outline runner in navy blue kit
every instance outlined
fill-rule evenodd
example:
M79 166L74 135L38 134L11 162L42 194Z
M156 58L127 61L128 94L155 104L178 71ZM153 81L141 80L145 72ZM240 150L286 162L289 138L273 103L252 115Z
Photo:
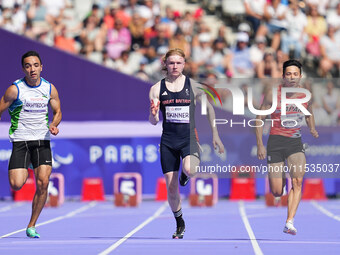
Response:
M181 203L178 184L178 173L182 157L182 172L179 181L182 186L186 185L190 177L194 175L196 167L200 162L200 153L194 117L196 100L200 100L202 93L197 87L201 85L182 74L185 63L185 53L180 49L171 49L166 54L164 58L164 68L167 72L166 77L151 87L149 96L151 100L149 121L155 126L159 120L159 108L163 116L163 130L160 147L162 170L166 180L168 195L168 202L175 216L177 228L172 237L175 239L182 239L185 231L185 224L182 215ZM215 118L215 113L213 108L208 102L207 107L207 115L212 129L213 137L213 145L216 150L218 146L219 153L224 153L224 147L219 137L217 128L212 125Z

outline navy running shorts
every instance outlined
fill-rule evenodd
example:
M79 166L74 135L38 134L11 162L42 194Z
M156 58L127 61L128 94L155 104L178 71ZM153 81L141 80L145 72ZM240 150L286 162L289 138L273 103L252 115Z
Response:
M167 143L162 140L161 141L160 147L161 163L163 174L174 171L179 171L181 157L183 160L186 156L191 155L195 156L200 159L200 153L199 146L196 139L192 138L193 139L185 139L182 143L174 144Z

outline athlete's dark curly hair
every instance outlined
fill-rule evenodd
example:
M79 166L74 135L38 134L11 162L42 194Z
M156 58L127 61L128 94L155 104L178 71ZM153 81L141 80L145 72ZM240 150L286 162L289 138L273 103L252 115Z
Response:
M39 61L40 59L40 64L42 64L42 63L39 53L38 53L35 51L29 51L27 52L22 56L21 60L22 68L24 65L24 59L31 56L35 56L38 57Z

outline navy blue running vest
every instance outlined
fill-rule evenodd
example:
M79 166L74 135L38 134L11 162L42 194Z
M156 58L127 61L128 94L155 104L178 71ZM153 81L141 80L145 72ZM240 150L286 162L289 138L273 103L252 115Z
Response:
M175 143L178 142L183 142L183 139L188 139L196 137L195 134L195 111L194 94L191 87L190 80L188 77L186 77L184 86L182 90L178 92L172 92L168 90L165 83L165 79L161 80L160 93L159 97L160 99L160 109L162 113L163 117L163 128L162 141L165 142Z

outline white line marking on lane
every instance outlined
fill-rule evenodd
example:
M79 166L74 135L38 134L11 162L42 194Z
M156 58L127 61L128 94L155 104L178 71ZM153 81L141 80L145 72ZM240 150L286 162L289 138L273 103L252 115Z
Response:
M2 208L0 208L0 213L5 212L10 210L21 206L25 204L22 202L16 202L12 205L9 205Z
M239 203L239 208L240 214L244 224L247 231L253 247L254 251L256 255L263 255L263 253L257 241L253 231L248 220L245 208L244 203L245 202L241 201Z
M45 221L36 225L36 227L42 226L48 224L58 221L75 216L75 215L85 211L93 207L98 203L94 201L82 207L68 213L66 215L57 217L50 220ZM25 228L3 235L4 236L0 236L0 239L10 236L15 234L26 230L26 228Z
M154 220L167 208L168 204L168 202L165 202L155 213L139 225L134 229L127 234L122 238L116 242L108 248L98 254L99 255L106 255L113 251L123 243L126 241L133 235L147 225Z
M340 216L338 216L334 214L315 201L313 201L315 200L311 201L311 204L320 211L329 217L334 219L335 220L340 221Z

